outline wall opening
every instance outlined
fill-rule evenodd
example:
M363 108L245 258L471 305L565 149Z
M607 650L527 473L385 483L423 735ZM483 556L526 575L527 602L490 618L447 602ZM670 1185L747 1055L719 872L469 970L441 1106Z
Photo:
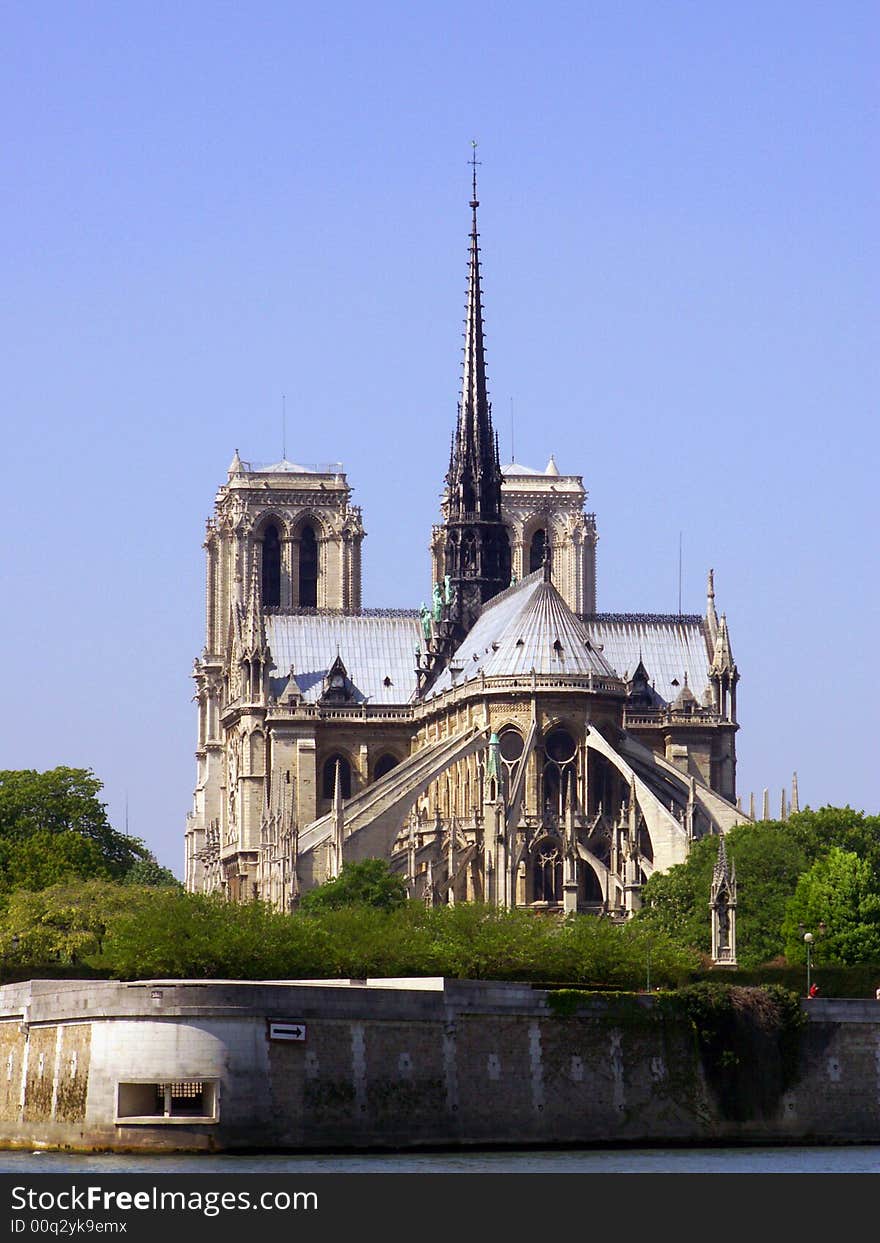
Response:
M216 1121L218 1116L218 1094L216 1082L203 1080L180 1080L161 1082L120 1082L117 1086L117 1102L116 1121L145 1120L160 1122L182 1119L205 1121Z
M265 530L262 542L262 603L266 606L272 607L279 606L281 602L281 548L278 530L274 524L270 524Z
M533 535L531 540L529 552L529 574L542 568L544 561L547 537L546 532L543 528L539 528Z
M387 753L379 758L374 767L373 779L378 780L396 767L399 761L394 755Z
M324 763L322 771L322 797L326 800L332 800L334 796L337 764L339 765L340 792L344 800L351 798L351 765L346 757L337 754L328 758Z
M307 525L302 528L299 546L299 607L317 607L318 567L318 548L316 535L312 525Z

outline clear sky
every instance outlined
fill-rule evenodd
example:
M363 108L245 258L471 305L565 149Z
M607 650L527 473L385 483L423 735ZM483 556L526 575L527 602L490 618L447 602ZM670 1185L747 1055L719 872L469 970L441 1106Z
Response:
M468 3L93 2L3 3L0 385L3 459L0 635L4 657L0 767L90 766L102 781L114 824L144 838L162 862L182 874L184 817L191 804L196 726L191 666L203 643L203 526L234 449L255 462L280 458L285 395L287 456L303 462L342 460L365 516L365 605L416 606L429 590L428 538L436 516L456 408L467 253L470 139L479 140L482 255L490 390L504 458L543 468L552 451L562 472L582 473L599 526L598 605L601 611L677 611L692 612L703 611L710 565L740 671L739 793L770 789L773 814L796 769L802 805L843 804L878 813L878 222L880 11L876 1L694 0Z

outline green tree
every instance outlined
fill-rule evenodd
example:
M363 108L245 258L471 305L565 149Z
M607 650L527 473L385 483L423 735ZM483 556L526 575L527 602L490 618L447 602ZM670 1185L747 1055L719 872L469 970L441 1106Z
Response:
M147 890L130 890L114 883L100 880L79 881L50 885L37 892L17 890L9 895L0 919L0 954L11 967L50 971L55 967L90 965L101 950L114 914L126 911L138 916L152 898Z
M103 785L90 770L59 767L49 771L19 770L0 770L0 888L7 890L24 887L37 888L71 876L122 878L136 862L151 857L142 840L115 831L108 821L105 804L98 797Z
M818 839L809 825L789 831L789 822L768 821L735 826L726 836L727 858L735 865L737 881L737 957L744 967L758 965L782 954L785 946L781 930L787 901L793 893L799 876L810 866L812 852L819 849ZM714 836L695 841L687 861L649 879L643 891L643 908L637 919L657 927L682 946L690 946L708 955L711 935L709 900L712 875L718 853L718 839Z
M387 911L403 906L407 900L406 886L402 878L391 871L386 860L375 858L369 858L362 861L345 863L338 877L307 892L300 901L299 908L303 913L312 913L322 910L331 910L351 906L368 906Z
M125 874L123 880L123 884L152 887L171 888L179 890L183 890L183 884L174 874L171 870L160 865L153 855L149 853L147 857L137 860Z
M805 961L806 950L803 935L805 929L816 934L820 922L825 923L825 933L814 942L814 961L847 965L880 961L880 891L877 879L869 861L835 846L819 859L799 878L793 895L788 902L782 926L786 957L793 962Z

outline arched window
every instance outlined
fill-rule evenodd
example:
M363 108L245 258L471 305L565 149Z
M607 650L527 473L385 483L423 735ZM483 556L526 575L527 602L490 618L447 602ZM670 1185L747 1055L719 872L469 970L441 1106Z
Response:
M270 524L264 531L262 545L262 603L267 606L279 606L281 602L281 549L278 529L274 524Z
M544 741L545 761L543 772L543 807L546 824L552 825L564 816L570 800L575 796L577 771L576 743L569 731L557 726L549 732Z
M373 779L378 780L396 767L399 761L393 754L384 754L379 758L374 767Z
M299 550L299 607L317 607L318 563L318 547L315 532L311 525L305 525L301 531Z
M533 883L533 900L555 904L561 903L563 895L563 866L559 843L550 838L544 838L536 844L532 871Z
M545 529L539 528L532 536L529 553L529 574L542 568L546 550L547 534Z
M499 740L499 747L502 763L505 795L509 797L517 776L520 762L524 748L524 741L520 732L513 726L502 730Z
M322 797L327 800L334 799L337 763L339 767L340 790L342 799L349 799L351 795L351 766L347 758L339 754L335 754L327 759L324 763L322 771Z

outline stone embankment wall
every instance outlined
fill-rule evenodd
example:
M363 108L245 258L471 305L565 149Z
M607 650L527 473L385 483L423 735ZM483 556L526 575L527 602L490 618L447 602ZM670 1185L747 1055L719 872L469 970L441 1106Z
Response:
M587 998L563 1017L548 993L523 986L462 981L417 980L350 983L34 981L0 988L0 1146L46 1146L79 1150L176 1150L368 1148L429 1146L743 1142L880 1142L880 1004L827 999L808 1002L793 1085L751 1117L730 1119L707 1082L694 1032L685 1021L663 1016L653 997Z

